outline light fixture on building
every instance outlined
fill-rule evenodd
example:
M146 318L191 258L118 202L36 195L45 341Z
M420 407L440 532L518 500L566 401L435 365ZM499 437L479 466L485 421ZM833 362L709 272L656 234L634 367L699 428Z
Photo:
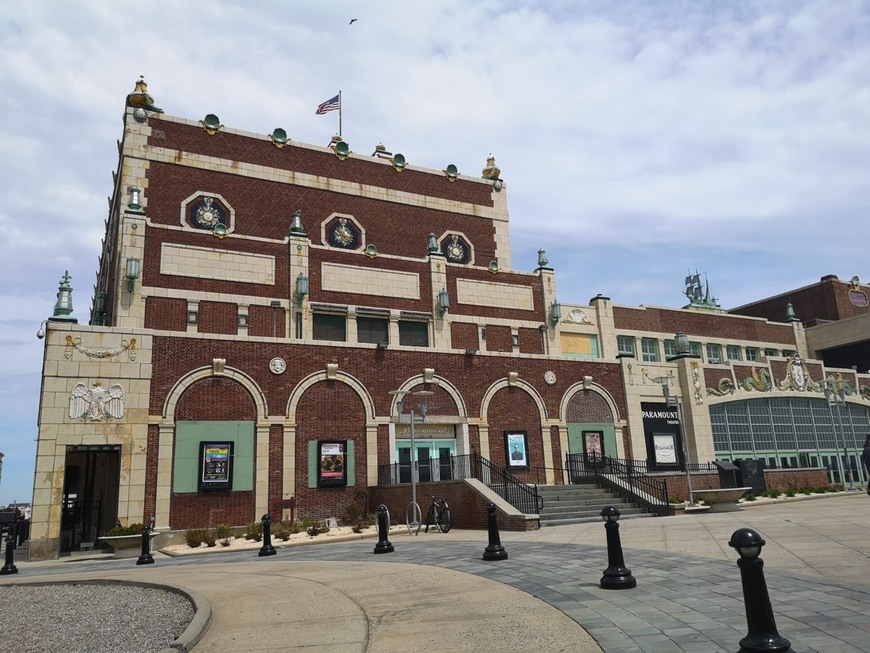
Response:
M475 348L466 348L465 350L465 354L471 356L472 356L476 355L478 350Z
M686 333L682 331L680 331L675 334L675 351L677 356L688 356L690 353L690 346L688 337Z
M297 210L293 212L292 222L290 229L290 235L305 235L304 227L302 221L302 210Z
M48 320L44 320L41 324L36 334L37 338L41 340L45 337L47 328Z
M309 278L300 273L296 280L296 285L297 305L302 306L304 298L309 292Z
M436 237L434 233L430 233L428 237L428 250L430 254L438 253L439 249Z
M442 288L438 294L438 309L442 318L447 313L449 309L449 295L446 289Z
M543 268L547 266L549 262L546 255L546 251L543 249L538 249L538 267Z
M131 257L126 259L126 270L125 277L127 281L127 287L129 292L133 292L135 280L139 278L140 274L140 259L138 258Z
M132 186L128 188L129 197L128 208L134 211L140 211L142 208L140 201L141 193L141 189L137 187Z
M554 301L551 305L550 310L550 321L552 326L555 327L558 323L561 318L561 306L558 301Z

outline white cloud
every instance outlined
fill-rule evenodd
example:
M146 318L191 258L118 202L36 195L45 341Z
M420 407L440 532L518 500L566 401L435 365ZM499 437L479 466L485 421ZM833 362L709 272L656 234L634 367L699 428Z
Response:
M865 0L692 1L448 0L437 3L353 2L305 3L178 0L172 4L171 18L133 2L12 3L0 19L0 142L0 228L3 234L0 272L10 294L0 300L9 313L26 297L28 321L8 324L7 341L25 342L52 306L61 273L71 271L78 317L85 320L117 155L124 98L143 73L158 104L169 113L195 119L214 112L227 127L262 133L282 126L294 140L324 145L338 128L338 115L314 116L316 106L342 89L344 134L354 151L369 153L379 141L414 164L439 169L454 162L464 174L478 175L491 151L507 183L515 264L533 270L538 247L548 248L566 301L584 301L600 292L623 304L682 305L682 278L688 269L707 270L714 292L726 307L815 281L824 274L864 276L870 207L866 181L870 160L870 4ZM13 355L17 373L39 376L39 347L24 356Z

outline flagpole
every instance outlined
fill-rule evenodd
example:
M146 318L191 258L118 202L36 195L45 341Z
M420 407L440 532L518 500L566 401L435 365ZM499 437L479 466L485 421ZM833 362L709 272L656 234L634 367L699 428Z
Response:
M342 110L341 89L339 92L339 136L342 136Z

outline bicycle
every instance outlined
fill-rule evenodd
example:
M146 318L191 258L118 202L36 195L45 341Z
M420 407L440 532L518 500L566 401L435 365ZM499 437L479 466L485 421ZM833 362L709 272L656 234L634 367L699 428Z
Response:
M434 524L442 533L446 533L452 528L452 518L450 508L445 497L432 496L432 503L429 510L425 532L428 532L429 526Z

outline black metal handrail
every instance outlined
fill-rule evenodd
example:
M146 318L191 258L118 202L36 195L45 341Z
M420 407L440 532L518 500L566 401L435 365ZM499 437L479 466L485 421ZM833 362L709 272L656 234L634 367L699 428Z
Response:
M635 465L627 465L621 460L608 457L589 456L584 454L568 454L565 458L572 484L586 479L607 487L622 497L641 505L651 512L661 515L669 514L670 509L667 485L665 479L655 478L640 472Z
M536 484L532 485L522 482L509 472L476 453L457 456L453 456L415 463L417 482L433 482L471 478L477 478L518 510L525 514L537 514L543 506L543 500L538 493ZM378 485L406 484L411 482L412 463L408 462L378 465Z
M628 468L631 468L632 473L650 474L667 471L685 471L680 469L676 470L650 469L646 460L634 460L613 458L614 461ZM717 469L711 461L706 463L689 463L688 468L690 472L717 472ZM569 454L573 456L581 456L584 454Z

